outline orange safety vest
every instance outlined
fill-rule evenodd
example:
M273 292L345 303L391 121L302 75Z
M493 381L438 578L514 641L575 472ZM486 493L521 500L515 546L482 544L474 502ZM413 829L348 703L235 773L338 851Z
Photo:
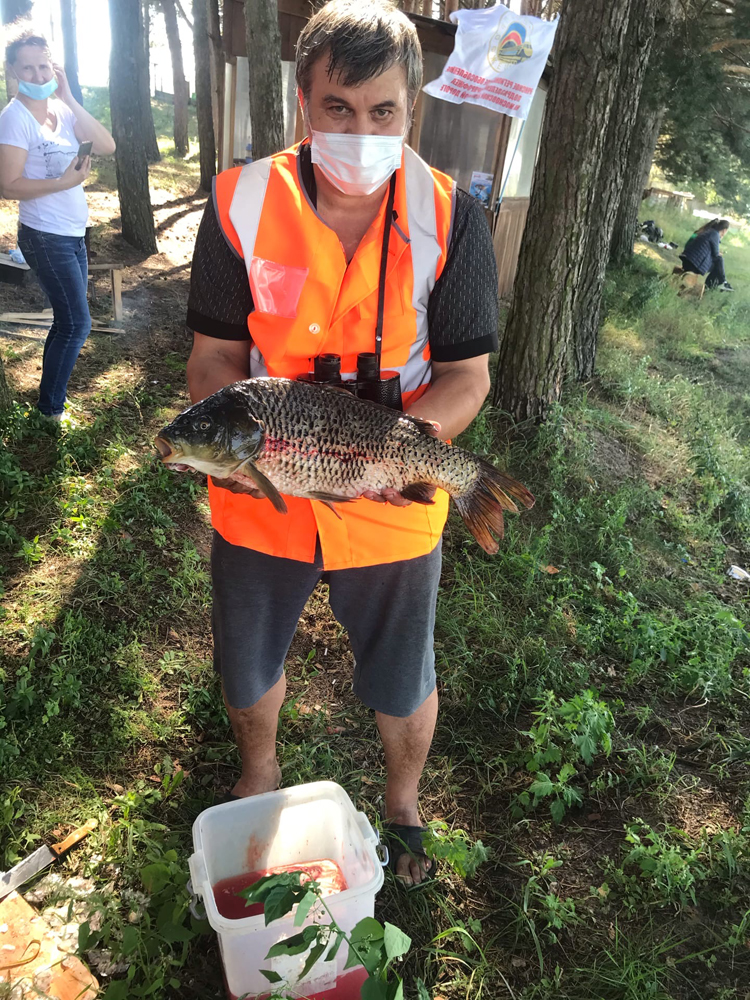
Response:
M320 218L310 201L300 175L299 145L262 160L223 172L215 178L214 195L217 217L227 240L246 266L255 308L248 318L250 338L250 375L293 378L312 369L311 358L326 352L341 355L343 377L354 377L357 353L374 351L380 264L386 199L348 266L338 235ZM438 544L447 518L449 496L438 489L433 507L416 504L400 508L363 499L337 507L340 517L320 502L286 496L288 514L277 513L269 502L216 488L208 482L213 525L227 542L272 555L312 563L319 536L325 569L340 569L387 563L429 554ZM389 239L382 348L382 369L400 371L404 408L426 391L431 374L427 316L427 300L445 264L452 226L455 189L453 179L431 168L406 146L401 168L397 171L394 207L397 214Z

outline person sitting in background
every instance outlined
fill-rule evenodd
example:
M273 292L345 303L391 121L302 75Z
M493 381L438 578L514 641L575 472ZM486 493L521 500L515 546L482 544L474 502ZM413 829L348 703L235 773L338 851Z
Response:
M82 185L90 172L90 156L78 159L79 144L90 139L94 155L111 155L116 149L111 134L73 99L63 68L52 63L46 39L28 30L6 47L6 62L18 82L18 94L0 113L0 196L20 202L18 245L52 305L53 321L44 348L38 410L57 421L63 418L69 376L92 326L87 301L88 264L84 238L89 213Z
M721 291L733 291L732 287L726 279L723 256L720 251L720 241L729 229L730 224L728 220L715 219L698 229L688 241L680 257L685 271L706 276L706 288L717 288Z

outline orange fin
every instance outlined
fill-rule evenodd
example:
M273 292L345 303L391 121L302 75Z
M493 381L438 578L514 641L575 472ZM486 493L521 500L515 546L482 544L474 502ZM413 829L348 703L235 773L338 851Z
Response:
M511 497L515 498L527 508L531 508L535 502L533 495L521 484L480 459L478 465L479 476L470 490L463 494L452 497L463 520L481 547L489 554L497 554L499 547L497 539L502 540L504 536L504 524L503 509L517 512L518 508Z

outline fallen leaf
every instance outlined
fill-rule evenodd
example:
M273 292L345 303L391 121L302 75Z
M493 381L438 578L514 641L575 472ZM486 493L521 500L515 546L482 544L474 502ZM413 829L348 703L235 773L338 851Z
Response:
M330 735L342 734L346 732L345 727L339 726L326 726L326 732Z
M538 569L542 572L552 575L558 574L561 571L553 565L545 565L539 564Z
M597 812L593 812L587 815L587 820L592 821L596 821L601 820L602 814Z
M522 968L526 966L526 960L520 957L511 957L511 963L514 967L518 968Z

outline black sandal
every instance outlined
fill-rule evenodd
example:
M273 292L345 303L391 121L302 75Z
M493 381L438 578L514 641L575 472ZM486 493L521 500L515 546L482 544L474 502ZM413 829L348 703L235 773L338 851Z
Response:
M435 861L427 856L424 850L422 838L423 834L428 832L428 827L410 826L388 821L383 825L383 842L389 850L388 866L399 881L404 882L405 877L397 872L398 861L406 854L419 863L424 875L421 882L404 886L408 889L417 888L432 880L435 870Z

